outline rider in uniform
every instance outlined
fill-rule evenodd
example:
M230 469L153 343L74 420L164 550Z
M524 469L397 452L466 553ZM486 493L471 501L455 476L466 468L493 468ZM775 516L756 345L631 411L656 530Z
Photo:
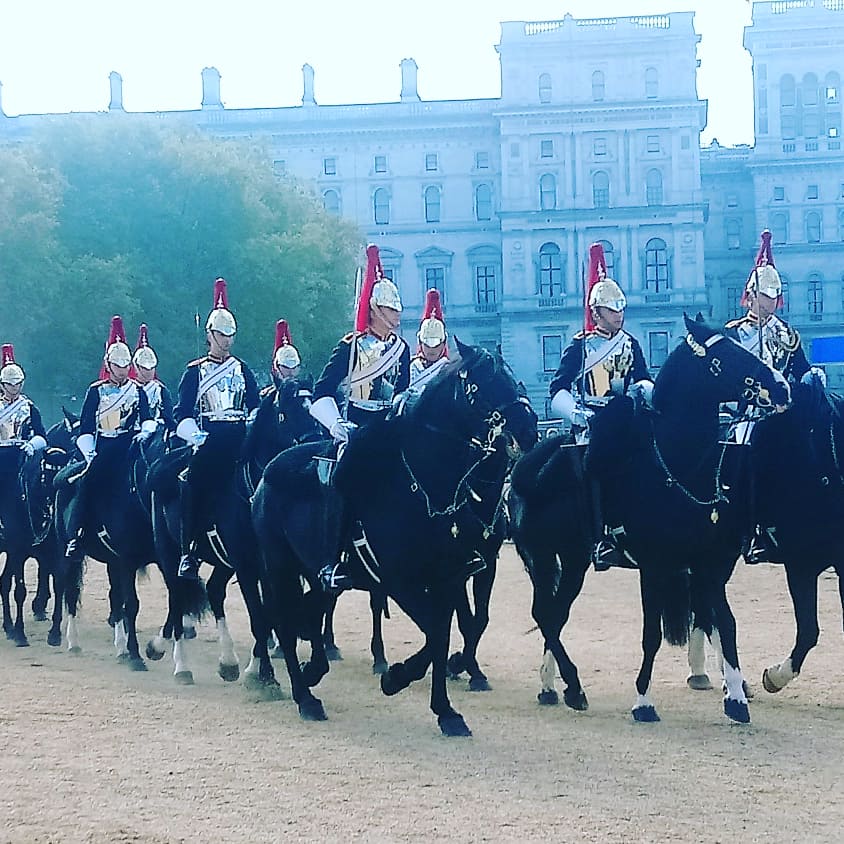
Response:
M586 443L589 419L599 407L605 404L611 395L636 390L649 402L653 386L639 341L623 328L626 298L616 282L607 277L605 258L601 244L590 245L590 262L585 330L577 333L562 354L560 364L550 384L551 406L553 411L572 425L577 443ZM596 529L602 537L596 544L592 554L595 570L603 571L613 566L628 567L632 565L618 549L615 539L622 529L605 527L598 488L593 487Z
M275 343L271 366L271 372L274 384L278 388L283 381L290 379L296 379L300 374L301 360L298 351L293 344L287 320L279 319L276 325Z
M384 278L377 246L370 244L367 248L367 268L357 308L355 331L343 337L334 350L314 388L314 400L309 412L327 429L337 445L345 445L354 429L386 418L392 407L394 399L408 388L410 381L410 354L408 344L395 332L399 325L402 305L398 290L389 279ZM342 571L336 559L331 559L320 572L320 580L326 590L336 592L353 585L350 576ZM339 544L344 521L341 513L337 520L340 529ZM342 502L336 500L333 505L342 511ZM344 406L345 415L341 413L340 406Z
M418 346L417 353L410 361L410 390L419 393L424 387L440 370L443 365L448 362L447 338L439 290L429 289L426 295L426 303L419 329L417 333Z
M761 243L755 264L746 283L741 303L747 310L745 316L727 323L725 327L730 335L774 371L780 373L792 386L811 370L798 332L775 313L783 304L782 283L772 255L770 230L761 232ZM745 562L753 564L770 560L773 542L769 532L753 524L751 540L744 553ZM753 425L752 421L739 423L736 427L736 439L743 444L749 443ZM752 509L755 509L755 491L751 491Z
M166 385L158 379L156 370L158 361L156 353L150 345L148 338L148 330L146 324L141 324L139 331L139 339L132 359L133 373L134 380L141 385L146 394L152 419L159 425L163 426L166 432L171 432L175 430L175 424L173 410L173 404L170 392Z
M65 554L70 561L80 562L83 552L83 532L86 520L88 500L92 488L110 490L116 486L115 481L126 464L129 448L134 438L143 440L155 432L156 424L151 418L146 393L135 381L128 377L133 355L126 343L122 320L119 316L113 316L100 378L89 386L83 402L76 445L86 463L85 470L74 477L76 492L69 506L67 534L69 538Z
M199 559L197 555L198 542L214 524L220 493L232 480L246 429L247 416L260 404L255 375L244 362L230 353L237 329L235 318L228 308L226 281L218 277L214 287L214 305L205 324L209 354L188 364L179 384L178 401L175 411L176 434L194 449L189 466L180 479L182 514L182 555L178 570L178 577L194 580L198 578Z

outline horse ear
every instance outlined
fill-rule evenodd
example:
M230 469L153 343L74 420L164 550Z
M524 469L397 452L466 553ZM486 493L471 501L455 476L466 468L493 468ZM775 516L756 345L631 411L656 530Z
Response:
M716 333L716 329L708 325L702 318L693 320L689 318L688 314L683 314L686 329L696 341L702 343Z
M454 340L461 358L465 358L471 354L474 348L470 346L461 342L455 334Z

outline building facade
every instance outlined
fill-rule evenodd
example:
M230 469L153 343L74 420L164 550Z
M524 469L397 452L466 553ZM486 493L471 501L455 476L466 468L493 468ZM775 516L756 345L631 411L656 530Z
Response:
M786 289L786 313L810 345L813 337L844 334L844 158L841 151L841 75L844 71L844 0L780 0L756 3L743 40L753 59L755 146L699 146L708 106L697 94L697 43L692 13L607 18L503 23L500 38L501 97L481 100L421 101L417 91L417 66L411 58L401 61L401 97L394 103L322 106L314 99L314 69L304 66L302 105L297 107L234 110L223 107L219 72L204 68L202 106L197 111L161 113L161 122L197 126L212 135L263 139L276 173L309 181L329 211L355 219L366 239L379 244L385 271L399 284L406 307L404 332L412 337L428 287L441 290L449 330L465 341L501 348L539 411L546 404L548 383L563 349L583 321L583 270L590 242L602 241L610 271L628 295L627 326L640 340L651 368L656 371L683 332L682 314L700 311L718 321L736 316L762 228L770 227ZM1 117L0 137L23 137L40 116ZM112 75L109 112L123 112L120 76Z

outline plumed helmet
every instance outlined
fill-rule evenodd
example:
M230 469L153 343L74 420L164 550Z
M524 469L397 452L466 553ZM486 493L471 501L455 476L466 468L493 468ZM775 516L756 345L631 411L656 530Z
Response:
M132 362L132 354L126 342L126 337L122 319L118 314L112 317L108 339L106 343L103 366L100 374L102 378L107 378L109 374L108 365L111 364L122 367L129 367Z
M774 263L771 245L771 232L766 229L761 234L760 248L753 268L747 281L742 299L742 306L748 306L748 296L757 292L777 300L777 307L782 306L782 281Z
M594 318L593 309L597 307L605 307L617 312L623 311L627 304L626 298L617 283L607 276L606 263L603 247L601 243L592 243L589 249L589 256L590 260L587 281L587 293L585 307L585 324L588 331L594 329Z
M149 344L148 335L148 329L146 324L141 324L139 330L139 336L135 351L132 360L133 366L154 370L157 366L158 361L155 352Z
M3 344L0 359L0 383L12 385L22 384L26 378L23 369L16 362L14 356L14 349L12 344Z
M377 245L371 244L366 248L367 264L363 284L357 306L355 327L358 332L366 331L369 326L369 315L370 303L374 303L383 307L388 307L400 312L402 311L402 304L397 287L388 279L384 277Z
M225 336L234 336L237 330L236 322L234 316L229 309L228 302L226 281L222 278L216 278L214 285L214 305L206 322L206 331L216 331Z
M441 300L439 291L435 289L429 289L426 294L426 302L423 316L417 336L420 344L434 348L445 342L446 336Z
M301 364L301 362L299 354L292 342L288 324L286 320L282 319L276 323L276 330L275 343L272 364L273 371L278 371L282 367L289 369L293 369Z

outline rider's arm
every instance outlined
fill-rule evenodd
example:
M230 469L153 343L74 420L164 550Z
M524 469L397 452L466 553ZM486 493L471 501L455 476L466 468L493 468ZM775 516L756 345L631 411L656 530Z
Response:
M167 386L163 382L160 386L161 392L161 419L166 431L173 431L175 427L174 410L172 397Z
M394 386L394 394L397 395L407 390L410 384L410 352L408 344L402 338L398 338L398 342L402 343L404 348L400 357L397 380Z
M42 420L40 412L34 404L30 404L30 414L31 436L40 436L46 441L46 430Z
M654 381L648 370L647 366L641 346L636 338L632 338L633 360L632 368L630 374L630 378L633 383L644 381Z
M177 424L186 418L195 418L196 414L197 395L199 380L199 366L189 366L183 374L178 387L178 401L174 411L174 418Z
M79 434L86 434L95 435L97 428L96 413L99 403L99 392L98 387L99 381L89 387L87 391L84 399L80 417Z
M315 401L326 396L330 396L336 400L342 381L349 376L349 359L352 347L351 340L344 338L335 347L328 362L322 372L314 387L313 393Z
M251 369L245 363L241 362L245 383L245 389L244 404L246 409L250 412L258 407L260 403L260 397L255 376Z
M573 383L583 366L583 338L575 336L563 352L559 366L549 386L549 393L553 398L559 390L571 391Z

